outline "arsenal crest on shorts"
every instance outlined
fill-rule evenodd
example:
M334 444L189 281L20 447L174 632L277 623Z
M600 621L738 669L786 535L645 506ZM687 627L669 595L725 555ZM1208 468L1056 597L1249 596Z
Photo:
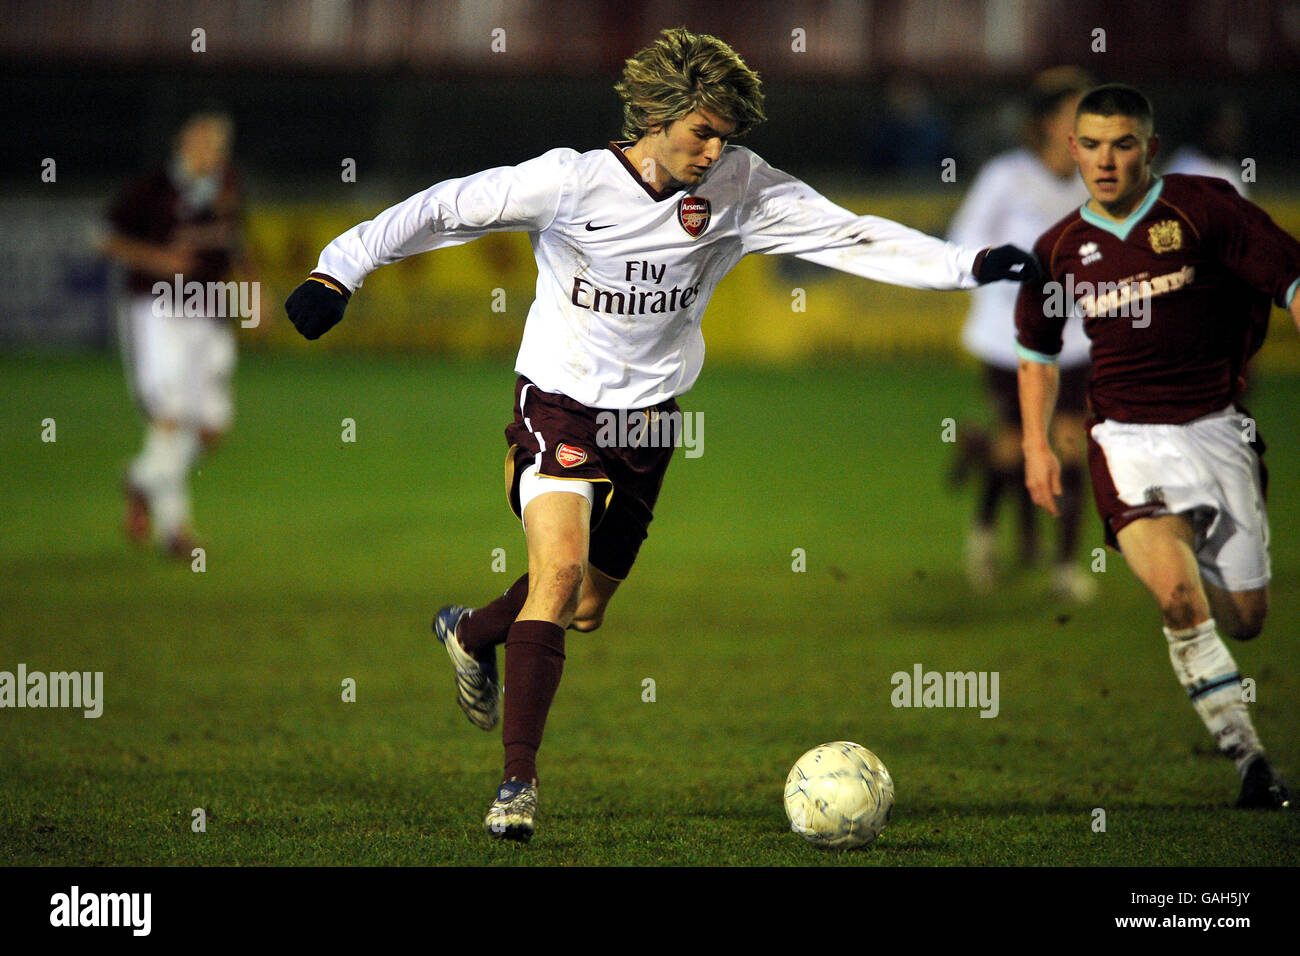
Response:
M556 449L555 454L556 459L564 468L573 468L587 460L587 453L580 448L562 442Z
M679 221L683 228L692 238L696 238L706 230L711 216L711 209L710 202L707 198L687 196L680 199L678 209Z

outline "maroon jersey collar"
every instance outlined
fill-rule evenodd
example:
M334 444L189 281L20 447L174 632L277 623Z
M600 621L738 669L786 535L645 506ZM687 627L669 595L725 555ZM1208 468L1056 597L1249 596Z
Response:
M659 191L644 180L640 173L626 156L623 148L633 146L636 141L610 141L607 148L612 151L624 168L655 202L659 202L676 195L680 190Z

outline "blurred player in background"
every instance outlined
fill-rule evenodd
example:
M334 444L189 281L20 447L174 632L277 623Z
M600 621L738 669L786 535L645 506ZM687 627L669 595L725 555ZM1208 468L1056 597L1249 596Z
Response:
M995 157L982 168L954 217L949 236L951 242L978 248L1000 240L1028 247L1050 226L1089 197L1068 149L1075 109L1084 92L1094 85L1090 75L1073 67L1058 67L1040 74L1032 85L1025 146ZM1029 566L1037 558L1036 512L1024 481L1014 319L1017 287L1003 283L976 288L963 333L963 344L982 364L986 389L996 418L992 434L968 429L959 440L954 476L960 481L974 465L981 481L974 520L965 547L965 570L972 588L981 594L994 591L998 571L996 521L1001 500L1010 497L1018 507L1021 563ZM1061 522L1052 576L1053 593L1069 599L1087 601L1097 590L1092 575L1076 562L1083 507L1088 341L1079 318L1067 322L1059 361L1061 382L1053 439L1063 458Z
M1176 149L1166 162L1163 173L1181 173L1221 178L1230 183L1242 197L1249 198L1250 191L1243 177L1243 139L1246 129L1246 115L1238 103L1222 94L1205 104L1196 136ZM1238 399L1248 399L1258 374L1254 361L1249 359L1242 373L1243 382ZM1260 306L1266 314L1271 308L1271 304L1266 299Z
M1300 328L1300 244L1223 180L1176 173L1157 178L1150 169L1158 148L1150 105L1141 92L1111 84L1090 91L1080 103L1071 148L1091 197L1084 207L1050 228L1034 246L1046 276L1023 287L1017 305L1019 369L1028 486L1036 502L1057 515L1062 469L1048 442L1066 311L1080 309L1093 350L1088 443L1093 489L1108 544L1117 548L1160 606L1172 667L1222 754L1232 759L1242 779L1238 807L1279 808L1289 805L1288 789L1265 754L1243 699L1240 673L1219 631L1244 641L1260 634L1268 607L1270 568L1262 440L1239 400L1243 364L1261 345L1268 323L1267 299L1288 308Z
M1179 147L1169 158L1164 169L1164 173L1181 173L1217 177L1228 181L1241 196L1249 198L1249 191L1243 179L1242 142L1246 126L1245 115L1241 107L1234 101L1220 97L1207 105L1199 126L1199 131L1195 138Z
M512 510L523 518L529 570L504 596L478 610L447 606L435 618L435 630L455 665L459 704L474 725L490 730L498 720L497 646L505 643L504 772L485 822L493 836L525 840L533 834L537 795L537 752L563 666L566 628L588 633L600 626L611 596L628 575L645 538L676 439L654 423L682 423L676 397L692 388L703 362L702 315L717 282L747 253L790 254L875 280L922 288L970 288L981 282L1026 277L1037 268L1030 254L1009 246L979 251L950 244L888 221L846 211L742 147L726 145L765 119L759 77L722 41L675 28L627 62L621 84L626 141L583 152L557 148L515 167L502 167L439 183L346 232L327 246L310 278L291 294L285 309L301 333L315 339L342 318L347 300L375 268L421 252L456 245L501 229L529 232L538 265L537 295L528 314L518 358L514 421L507 427L507 492ZM606 427L621 419L643 423L637 436Z
M165 552L188 559L194 544L190 510L189 475L201 453L212 448L229 428L233 417L231 378L235 363L235 341L228 317L188 314L172 293L178 284L223 282L241 258L241 202L230 159L233 131L232 120L221 112L194 114L179 130L168 165L131 184L112 205L105 253L127 269L126 298L119 307L119 333L131 392L147 419L143 448L128 467L124 482L127 501L126 532L134 542L155 541ZM159 281L171 287L164 298L153 291Z

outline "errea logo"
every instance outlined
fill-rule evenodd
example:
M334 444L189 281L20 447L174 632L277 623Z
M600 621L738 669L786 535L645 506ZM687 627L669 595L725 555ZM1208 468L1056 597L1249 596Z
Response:
M1078 253L1081 258L1082 265L1088 265L1101 259L1102 255L1096 242L1087 242L1080 246Z

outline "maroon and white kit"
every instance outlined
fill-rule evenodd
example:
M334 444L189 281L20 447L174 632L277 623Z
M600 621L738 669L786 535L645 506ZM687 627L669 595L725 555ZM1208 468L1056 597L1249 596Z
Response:
M1034 250L1045 270L1043 280L1023 286L1016 307L1017 353L1026 361L1053 362L1061 347L1061 332L1072 309L1081 314L1091 345L1089 456L1095 495L1109 544L1127 523L1150 514L1188 514L1198 534L1198 557L1207 580L1230 590L1245 590L1266 584L1269 575L1261 441L1253 419L1236 403L1243 389L1245 364L1264 341L1272 301L1286 308L1300 283L1300 244L1222 179L1173 174L1155 180L1145 199L1122 224L1108 220L1083 207L1060 221L1037 240Z

